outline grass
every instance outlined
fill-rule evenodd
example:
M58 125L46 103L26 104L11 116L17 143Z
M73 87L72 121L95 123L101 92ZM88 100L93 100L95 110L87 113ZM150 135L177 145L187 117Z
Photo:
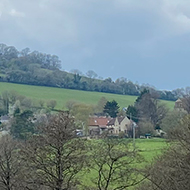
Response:
M144 158L144 162L139 164L138 162L137 164L137 168L141 167L145 168L144 167L151 164L154 160L154 158L161 154L163 149L166 149L168 146L165 140L163 139L158 138L155 138L151 139L136 139L136 146L139 151L140 155ZM93 187L94 187L94 185L91 180L95 177L99 175L98 174L96 170L92 170L92 168L88 173L81 176L81 181L84 186ZM83 190L83 187L81 187L81 190ZM134 189L132 188L134 187L130 188L128 189ZM128 140L127 138L126 140Z
M136 96L122 95L106 93L95 92L83 91L67 89L50 87L38 86L26 85L20 84L8 83L0 82L0 94L4 91L8 91L12 90L16 91L20 94L37 101L38 100L42 100L47 101L52 99L57 101L57 105L56 108L58 109L62 109L67 101L72 100L88 104L95 105L97 104L101 97L105 97L108 101L115 99L121 107L126 107L129 105L133 105L137 97ZM173 109L174 105L174 101L161 101L166 104L168 108Z
M0 77L5 77L7 75L0 73Z
M154 158L162 153L162 150L168 147L168 144L164 141L166 140L158 138L155 138L151 139L136 139L136 144L137 148L140 152L140 153L144 158L147 163L148 163L152 162Z

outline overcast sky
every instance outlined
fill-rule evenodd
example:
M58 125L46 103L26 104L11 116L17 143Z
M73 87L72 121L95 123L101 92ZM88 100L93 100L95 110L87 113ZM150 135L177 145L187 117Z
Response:
M30 47L31 51L36 50L45 53L58 55L62 63L62 69L69 71L72 69L77 69L85 73L89 70L93 70L100 76L104 78L110 77L114 80L121 77L124 77L140 84L144 83L148 83L159 89L173 89L181 87L190 86L190 0L0 0L0 43L14 46L20 50L26 47Z

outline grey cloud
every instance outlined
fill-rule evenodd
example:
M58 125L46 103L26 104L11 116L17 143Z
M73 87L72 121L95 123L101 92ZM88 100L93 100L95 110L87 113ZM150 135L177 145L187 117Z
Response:
M180 59L186 64L185 60L189 58L188 54L181 51L184 47L183 40L189 38L190 26L190 2L183 0L161 0L157 1L147 0L53 0L0 0L0 41L7 44L16 46L18 48L30 47L33 50L38 50L47 53L57 54L62 59L63 69L70 70L74 68L81 70L84 74L88 70L94 70L101 76L106 77L110 76L114 78L125 76L134 81L138 80L141 83L151 83L156 86L163 88L172 88L171 82L163 84L159 81L159 75L155 75L155 70L151 65L156 64L157 72L162 73L161 67L171 68L173 63L177 64ZM190 48L187 43L184 48ZM168 77L164 71L163 77ZM183 57L178 54L179 50ZM177 73L174 67L174 73Z
M25 14L23 12L19 12L14 9L13 9L8 13L12 16L17 17L25 17Z

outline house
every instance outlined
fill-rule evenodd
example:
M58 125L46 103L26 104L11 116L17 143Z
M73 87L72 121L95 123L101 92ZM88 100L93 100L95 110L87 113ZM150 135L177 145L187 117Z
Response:
M10 121L10 117L8 115L4 115L0 117L0 125L1 123L0 127L0 131L4 130L8 130L11 126ZM2 133L2 131L0 135L1 137Z
M99 135L103 133L103 131L107 130L107 125L109 122L111 118L103 117L97 117L93 116L95 117L90 117L89 120L88 128L89 130L89 135L91 136L95 136Z
M179 97L175 102L174 110L175 108L175 110L179 110L180 112L180 109L183 109L183 104L181 99Z
M8 115L4 115L0 117L0 121L1 123L5 123L5 124L9 122L10 118Z
M185 108L184 110L183 100L180 98L179 98L175 101L174 110L175 110L183 112L186 112Z
M124 132L125 134L129 134L128 133L131 129L132 125L132 121L126 117L124 116L120 117L119 117L111 119L107 125L107 126L109 133L117 135L121 132Z

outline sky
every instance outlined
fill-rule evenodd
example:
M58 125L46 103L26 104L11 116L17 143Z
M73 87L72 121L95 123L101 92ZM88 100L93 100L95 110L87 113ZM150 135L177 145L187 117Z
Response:
M143 84L149 84L161 90L171 90L183 87L190 86L190 0L0 0L0 42L9 45L14 46L19 50L29 47L31 51L37 50L44 53L57 55L60 58L63 70L68 71L76 68L85 74L89 70L93 70L101 77L106 78L110 77L114 80L121 77L124 77L136 83Z

